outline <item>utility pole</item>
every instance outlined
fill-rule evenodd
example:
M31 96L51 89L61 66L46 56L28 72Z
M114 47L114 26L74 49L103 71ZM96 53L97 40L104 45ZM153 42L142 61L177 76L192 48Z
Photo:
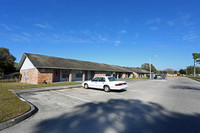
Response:
M150 80L151 78L151 56L149 59L149 63L150 75Z
M194 58L194 75L193 75L195 78L196 74L196 60Z

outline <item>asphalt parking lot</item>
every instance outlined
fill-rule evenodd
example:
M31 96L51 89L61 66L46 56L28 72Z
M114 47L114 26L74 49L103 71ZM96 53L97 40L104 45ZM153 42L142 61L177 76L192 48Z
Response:
M187 78L170 78L166 80L136 80L128 81L128 89L123 91L114 91L107 93L101 90L78 88L56 90L40 92L25 93L21 96L37 106L39 110L35 115L12 127L11 127L0 132L4 133L64 133L62 132L74 133L130 133L134 132L139 133L161 133L159 132L167 133L176 132L187 133L189 132L194 133L200 131L200 82L195 81Z

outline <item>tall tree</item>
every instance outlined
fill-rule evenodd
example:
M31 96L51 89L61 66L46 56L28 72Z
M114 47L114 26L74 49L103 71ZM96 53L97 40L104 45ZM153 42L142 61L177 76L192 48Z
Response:
M194 74L194 66L188 66L186 70L186 74L190 74L188 75ZM200 67L196 67L196 74L200 74Z
M181 74L186 74L186 69L180 69L179 72Z
M143 69L149 71L150 71L149 64L150 63L145 63L141 65L141 69ZM155 67L154 68L153 64L151 64L151 72L152 72L156 73L157 71Z
M164 70L168 73L174 73L174 70L170 68L168 68Z
M9 51L9 49L5 48L0 48L0 73L5 74L3 73L8 73L13 72L15 68L14 67L14 62L16 59Z
M194 61L194 76L196 76L196 62L199 62L200 60L200 53L192 53Z

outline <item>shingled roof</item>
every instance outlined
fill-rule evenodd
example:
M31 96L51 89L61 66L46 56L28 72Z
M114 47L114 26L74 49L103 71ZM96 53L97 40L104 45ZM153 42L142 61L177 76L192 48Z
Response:
M98 63L86 61L77 60L64 58L48 56L44 55L32 54L28 53L24 53L17 68L19 70L22 66L22 65L26 58L28 58L36 68L47 68L62 69L66 69L83 70L100 71L105 71L122 72L132 72L132 71L122 67L116 65L112 65L100 63Z
M132 67L123 67L133 72L139 73L142 74L149 74L149 71L142 69L140 69Z

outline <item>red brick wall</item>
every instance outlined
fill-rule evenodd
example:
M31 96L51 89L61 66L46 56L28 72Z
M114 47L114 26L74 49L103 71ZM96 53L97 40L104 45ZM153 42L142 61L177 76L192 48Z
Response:
M38 69L38 84L41 84L45 79L47 83L52 83L53 81L53 69Z
M20 72L22 76L21 78L21 82L24 83L37 84L41 84L45 79L47 83L52 83L53 79L53 69L38 69L34 68L34 69L21 70ZM25 81L25 72L24 74L25 70L27 73L28 77Z
M22 76L21 78L21 82L23 83L38 84L38 70L35 68L33 69L21 70L20 72ZM28 77L25 81L25 70L28 76Z

